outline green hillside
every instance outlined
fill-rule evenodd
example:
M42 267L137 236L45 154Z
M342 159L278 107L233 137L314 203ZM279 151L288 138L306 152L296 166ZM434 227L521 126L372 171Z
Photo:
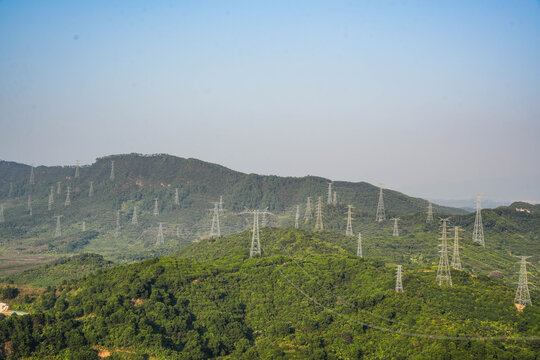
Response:
M8 282L18 284L29 284L43 287L60 284L64 282L77 279L101 269L105 269L113 266L113 263L104 259L103 256L95 254L81 254L70 257L63 257L48 264L36 268L23 271L12 276L7 279Z
M193 159L185 159L163 154L150 156L131 154L110 156L98 159L94 164L80 167L80 178L74 178L75 167L51 167L39 166L34 169L35 185L29 184L30 166L4 161L0 161L0 202L4 204L4 223L0 223L0 257L8 259L19 258L23 255L30 259L48 255L52 258L84 252L98 253L116 262L125 263L171 253L183 246L209 236L213 203L222 195L225 210L221 218L221 234L233 234L250 227L246 217L237 215L246 207L263 209L267 207L278 216L271 218L271 224L277 226L289 226L296 204L304 205L309 195L315 200L319 195L326 199L328 179L310 176L301 178L256 175L239 173L220 166ZM352 204L367 218L374 219L379 189L367 183L334 182L334 189L338 192L339 204ZM426 209L426 200L409 197L393 190L384 190L385 202L388 214L412 214ZM155 246L159 221L164 223L165 245ZM435 206L436 213L463 214L464 210ZM61 237L55 238L56 215L61 216ZM138 213L139 224L134 226L131 222L135 205ZM54 195L52 209L48 211L48 198L51 187ZM159 216L153 216L154 201L157 197ZM115 179L111 180L111 161L114 161ZM65 205L69 185L71 206ZM118 233L116 227L116 210L120 211ZM93 182L93 197L89 196L90 182ZM31 196L32 217L29 213L28 200ZM175 204L175 189L178 189L178 204ZM60 193L56 192L60 181ZM84 222L86 232L82 231Z
M462 359L498 358L505 359L534 359L540 350L540 311L533 305L518 313L513 304L515 288L500 279L483 276L474 277L465 272L452 270L453 287L440 287L435 283L436 268L432 266L404 266L403 293L394 292L396 265L368 257L358 258L348 249L344 237L330 231L315 232L266 228L261 230L262 258L249 258L250 232L201 242L185 247L174 256L151 259L129 265L112 268L48 290L37 300L21 307L33 315L0 319L0 344L10 344L9 351L3 349L2 356L33 358L96 358L97 350L110 352L110 359L154 357L158 359L197 359L212 358L235 359L294 359L299 358L322 359L418 359L433 358ZM531 292L533 304L540 300L536 291Z

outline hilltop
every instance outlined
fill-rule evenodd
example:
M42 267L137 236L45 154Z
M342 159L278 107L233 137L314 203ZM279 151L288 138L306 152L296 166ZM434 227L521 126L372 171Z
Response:
M332 232L263 228L261 234L263 257L249 259L250 232L185 246L176 254L103 270L80 279L45 291L39 299L23 308L34 315L0 320L0 343L13 341L12 356L56 357L83 356L89 359L97 358L95 349L114 354L115 359L145 354L159 359L174 358L186 359L325 358L435 358L476 359L485 357L533 359L540 346L540 312L537 306L526 307L523 312L517 312L513 304L514 289L500 279L483 276L474 277L465 272L452 270L453 287L439 287L435 281L436 269L431 266L404 266L403 293L394 292L395 265L375 259L357 257L345 246L339 246L344 238ZM533 291L533 304L539 300Z

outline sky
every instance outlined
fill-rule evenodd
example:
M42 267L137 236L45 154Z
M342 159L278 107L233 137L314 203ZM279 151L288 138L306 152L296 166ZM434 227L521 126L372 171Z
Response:
M479 191L488 199L504 202L516 200L540 201L540 1L339 1L66 1L38 1L0 0L0 159L38 165L90 164L99 156L123 153L164 153L218 163L238 171L289 176L319 175L333 180L366 181L417 196L434 199L470 199Z

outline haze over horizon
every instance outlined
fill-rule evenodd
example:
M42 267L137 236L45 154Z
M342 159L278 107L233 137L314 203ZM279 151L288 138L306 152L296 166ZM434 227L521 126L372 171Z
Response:
M288 176L316 175L343 181L365 181L416 196L435 199L471 199L479 191L488 199L504 202L522 199L540 203L540 168L537 157L540 152L540 1L444 2L430 3L317 1L279 2L264 5L247 2L109 2L75 3L62 0L54 3L1 1L0 12L0 158L29 164L62 165L93 162L96 157L122 153L164 153L216 163L242 172Z

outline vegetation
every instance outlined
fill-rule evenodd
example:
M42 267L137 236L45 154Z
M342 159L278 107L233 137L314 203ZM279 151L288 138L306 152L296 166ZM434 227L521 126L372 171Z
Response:
M63 257L48 264L37 268L31 269L18 273L7 278L7 282L18 284L30 284L43 287L59 284L68 281L77 279L101 269L105 269L111 267L113 263L104 259L103 256L96 254L81 254L70 257Z
M184 159L166 155L147 156L132 154L100 158L93 165L80 167L80 178L74 178L74 167L38 167L34 169L36 185L28 185L30 166L4 161L0 161L0 200L4 205L6 223L0 223L0 254L11 259L26 256L47 255L55 257L87 252L98 253L118 263L127 263L147 258L169 254L193 241L208 236L210 221L208 209L222 194L226 210L222 218L222 233L231 234L247 229L245 218L236 214L245 208L268 208L280 216L272 220L276 226L290 222L288 217L297 204L303 204L308 196L315 198L326 193L328 180L311 176L300 178L255 175L236 172L220 166L193 159ZM374 215L379 189L367 183L335 182L339 199L355 205L359 211ZM392 190L385 190L385 201L389 209L405 214L424 210L428 203L424 200L410 197ZM164 246L155 246L158 222L164 222L166 242ZM55 238L56 221L54 215L61 215L62 237ZM464 213L464 210L434 206L436 210L451 213ZM135 205L138 209L139 225L130 224ZM115 161L115 181L109 180L111 159ZM159 217L152 216L155 197L159 200ZM52 209L48 211L48 196L52 186L54 195ZM30 194L32 199L33 216L29 216L26 203ZM68 185L71 190L71 206L64 205ZM120 234L116 233L116 210L120 210ZM93 181L94 196L89 198L90 181ZM178 188L179 204L174 203L175 188ZM57 194L57 182L61 183L61 193ZM82 234L83 220L88 231ZM10 197L10 184L14 191Z
M441 288L435 284L435 267L405 267L403 282L405 293L394 293L395 266L379 260L357 257L336 242L342 237L330 232L314 232L265 228L261 233L264 257L250 259L248 249L251 234L247 232L233 236L206 241L183 248L174 256L151 259L125 266L115 267L45 291L38 300L27 306L31 316L5 318L0 321L0 339L4 357L55 358L96 358L97 353L91 349L108 349L118 358L131 353L162 358L200 359L207 358L253 359L258 358L374 358L442 358L470 359L489 358L534 359L540 349L540 311L534 305L519 313L513 305L514 289L501 280L484 276L473 277L465 272L452 271L454 288ZM477 337L504 337L496 340L481 341ZM517 337L537 337L529 340L511 340ZM533 291L533 303L540 301Z
M238 173L217 165L165 155L144 156L133 154L98 159L95 164L81 168L81 178L73 179L74 167L38 167L35 171L37 184L28 186L28 166L0 161L0 197L5 205L6 222L0 224L0 264L6 285L0 287L0 296L12 309L26 311L32 315L5 317L0 314L0 358L92 359L108 355L109 359L177 358L272 359L287 358L334 359L361 358L378 359L469 358L534 359L540 350L540 313L537 306L528 306L521 313L513 306L517 266L516 256L540 253L540 206L523 203L483 211L487 248L470 242L475 215L456 209L434 206L435 218L450 216L449 225L462 227L460 246L463 271L452 270L454 288L440 288L435 282L440 232L439 223L426 224L426 201L385 189L387 217L400 216L400 237L393 237L391 221L374 222L378 189L366 183L334 182L340 201L335 205L323 205L324 231L312 232L315 220L301 221L299 230L292 230L297 203L325 194L328 180L316 177L288 178ZM245 207L271 209L276 216L269 216L269 226L261 230L263 258L249 259L251 217L237 214ZM221 218L222 232L232 235L209 240L209 207L223 193L226 210ZM344 236L348 203L353 204L353 233L362 233L364 259L356 257L357 237ZM9 260L53 261L49 264L9 275ZM405 293L394 293L395 264L403 265ZM47 193L61 179L62 195L56 195L52 210L47 210ZM156 245L157 222L165 222L165 245ZM55 237L55 215L62 215L62 236ZM65 187L71 186L72 206L64 207ZM539 257L531 258L530 272L538 277ZM110 160L115 160L116 181L109 181ZM139 225L130 224L134 205L138 207ZM33 216L27 214L26 201L30 193L33 200ZM152 216L154 198L159 198L159 216ZM531 286L532 304L538 304L538 290ZM89 181L94 181L94 197L88 197ZM116 231L116 209L120 209L120 228ZM179 188L179 205L174 204L174 189ZM9 197L9 183L13 183L13 195ZM448 233L449 243L453 244L453 232ZM15 264L18 270L28 265Z

